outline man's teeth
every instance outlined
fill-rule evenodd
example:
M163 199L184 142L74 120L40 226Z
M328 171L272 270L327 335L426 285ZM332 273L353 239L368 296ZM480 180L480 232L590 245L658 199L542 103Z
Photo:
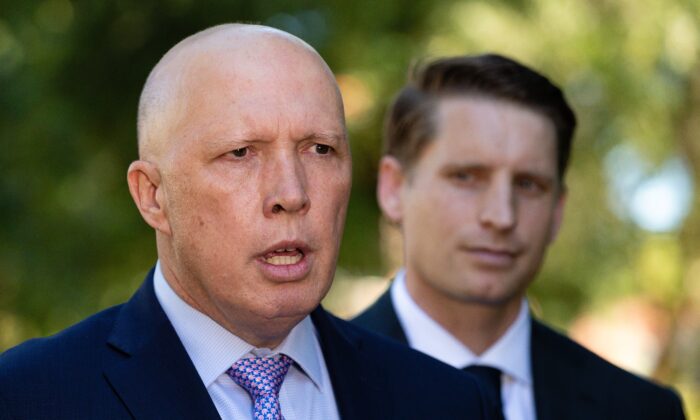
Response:
M265 262L269 264L276 265L290 265L295 264L301 260L303 256L302 254L298 254L293 256L274 256L265 258Z

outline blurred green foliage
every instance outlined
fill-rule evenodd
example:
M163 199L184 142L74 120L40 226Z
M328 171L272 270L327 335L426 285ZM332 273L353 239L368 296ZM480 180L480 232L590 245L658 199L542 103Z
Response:
M700 158L700 3L696 0L501 0L329 1L321 5L303 0L172 0L166 1L0 0L0 246L0 351L29 337L54 332L100 309L127 299L156 259L153 233L141 220L129 197L125 180L126 167L136 156L135 120L138 95L148 73L163 53L183 38L205 27L229 21L260 22L297 34L320 51L337 75L345 98L354 157L354 186L340 261L345 273L384 274L392 267L380 257L379 213L374 199L375 170L380 153L381 123L385 106L404 81L407 68L414 58L491 51L506 54L543 71L564 87L580 119L568 181L570 191L564 227L533 290L531 300L547 320L565 328L581 313L597 310L624 296L640 296L655 302L672 319L655 374L680 386L693 414L700 403L697 393L700 370L698 305L700 298L700 220L698 191ZM662 234L642 231L625 210L615 210L613 182L624 174L606 171L605 163L611 151L623 144L637 151L652 169L674 156L680 156L692 178L692 209L681 225Z

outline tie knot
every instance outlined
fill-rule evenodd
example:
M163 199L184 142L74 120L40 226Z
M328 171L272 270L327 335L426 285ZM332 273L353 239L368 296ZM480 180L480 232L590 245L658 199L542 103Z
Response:
M227 372L232 379L239 385L245 389L254 399L265 396L272 396L277 397L282 383L287 373L292 362L291 358L283 354L280 354L272 357L260 357L246 358L238 360Z
M463 370L467 372L471 373L495 388L500 388L501 378L501 373L500 369L492 367L480 365L471 365L464 368Z

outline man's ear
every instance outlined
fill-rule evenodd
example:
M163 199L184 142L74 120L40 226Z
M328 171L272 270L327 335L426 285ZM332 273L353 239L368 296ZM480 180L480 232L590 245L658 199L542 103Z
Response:
M567 191L566 186L562 185L556 202L552 219L552 224L550 232L549 242L552 243L556 238L560 229L563 219L564 209L567 197Z
M146 223L158 231L169 235L171 232L165 209L160 174L156 165L147 161L139 160L131 163L128 169L127 178L130 193L138 209Z
M379 205L385 216L391 223L400 225L403 216L401 190L405 180L405 175L402 166L398 160L391 156L384 156L380 161L379 165L377 187L377 197Z

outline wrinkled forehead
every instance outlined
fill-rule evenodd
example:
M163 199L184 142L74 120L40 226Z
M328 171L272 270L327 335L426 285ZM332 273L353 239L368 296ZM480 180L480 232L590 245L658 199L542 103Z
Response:
M286 92L294 103L293 96L290 92L314 96L325 102L329 113L339 114L342 123L342 101L332 73L326 64L314 50L302 41L288 34L268 28L255 27L253 31L244 27L211 33L198 34L183 41L166 54L150 76L143 94L140 115L140 141L160 143L161 153L165 143L173 140L172 132L187 118L205 107L210 111L213 105L227 106L235 102L242 102L265 95L269 98L283 97Z

